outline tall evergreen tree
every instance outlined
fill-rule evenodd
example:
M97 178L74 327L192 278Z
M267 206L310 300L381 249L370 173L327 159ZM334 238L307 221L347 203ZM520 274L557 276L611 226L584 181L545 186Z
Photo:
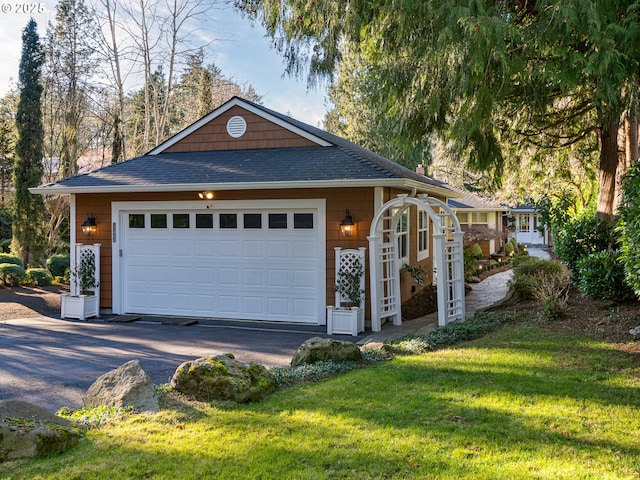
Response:
M41 103L42 86L40 82L43 59L43 53L36 22L32 18L24 29L22 37L22 54L19 67L19 99L16 117L16 125L18 136L16 144L14 174L15 196L12 251L22 258L25 265L44 256L46 241L44 225L44 203L41 195L32 195L28 189L40 185L43 173L43 129Z
M14 90L0 100L0 209L4 209L7 204L7 195L12 173L14 156L16 135L15 128L15 110L17 97Z
M311 2L304 0L235 0L234 5L264 25L275 46L286 58L288 72L295 75L309 71L311 80L333 74L342 57L345 45L361 53L378 73L384 89L384 109L394 112L403 135L415 140L434 132L449 140L470 169L494 171L497 181L501 178L505 164L504 135L516 134L519 138L553 142L561 148L597 136L599 184L598 212L604 219L612 216L617 162L617 131L623 116L636 117L638 108L640 3L636 0L403 0Z

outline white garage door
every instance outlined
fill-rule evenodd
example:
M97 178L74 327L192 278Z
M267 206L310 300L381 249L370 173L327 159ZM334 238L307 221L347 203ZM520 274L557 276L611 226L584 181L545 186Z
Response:
M245 208L217 210L139 210L121 211L120 220L122 239L120 265L123 284L122 304L124 312L314 323L324 323L323 304L324 272L320 271L324 257L321 253L319 216L317 209L255 209Z

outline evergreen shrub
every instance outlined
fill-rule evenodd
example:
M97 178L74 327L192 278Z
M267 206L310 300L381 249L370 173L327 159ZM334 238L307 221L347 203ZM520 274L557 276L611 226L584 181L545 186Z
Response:
M580 277L578 286L582 294L590 298L603 300L622 301L632 298L633 294L633 290L625 283L625 276L624 267L620 259L620 255L619 251L604 251L591 254L579 259L577 265Z
M639 298L640 296L640 248L637 247L640 245L640 162L635 162L626 174L623 185L623 198L619 209L620 219L620 225L618 230L621 235L621 253L620 260L624 267L626 282L632 289Z
M469 249L463 249L463 260L465 276L469 276L475 274L477 267L477 259Z
M479 259L483 257L483 253L481 248L479 244L477 243L476 243L472 246L471 251L472 255L477 259Z
M506 242L504 249L505 253L505 255L509 256L514 254L517 249L517 244L515 247L514 244L513 238Z
M538 288L541 281L541 276L550 275L564 275L563 266L557 262L531 257L522 257L524 260L517 259L514 263L513 272L513 277L509 284L517 296L523 299L529 299L534 298L536 288Z
M6 253L0 253L0 264L13 264L18 265L23 268L24 268L24 266L23 261L19 258L17 256Z
M593 253L608 250L616 243L614 235L614 227L612 223L601 219L594 215L587 214L565 224L557 231L554 241L554 249L559 258L563 261L568 268L571 280L575 284L579 284L580 274L578 267L578 262L581 258Z
M55 254L48 258L46 262L46 266L53 276L58 277L65 277L65 271L70 268L70 256L67 254Z
M33 285L40 286L48 286L52 284L53 280L53 275L48 269L44 268L31 268L26 271L25 281Z
M16 286L21 284L25 279L25 272L24 268L20 265L12 263L0 263L0 278L6 286Z

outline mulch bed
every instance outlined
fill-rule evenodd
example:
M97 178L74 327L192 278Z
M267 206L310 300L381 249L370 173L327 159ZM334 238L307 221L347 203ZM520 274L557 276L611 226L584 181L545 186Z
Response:
M533 300L519 300L516 296L490 310L501 310L530 311L533 319L538 319L538 324L543 328L564 333L569 333L579 336L583 335L589 338L617 345L616 348L640 355L640 338L632 336L628 331L640 325L640 302L632 301L620 303L590 299L582 296L577 288L573 287L570 292L566 315L556 320L550 321L542 319L539 314L541 307Z

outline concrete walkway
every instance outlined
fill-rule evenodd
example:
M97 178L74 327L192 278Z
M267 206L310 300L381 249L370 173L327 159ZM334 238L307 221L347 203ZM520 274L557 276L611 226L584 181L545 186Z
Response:
M512 276L512 271L509 270L492 275L479 283L471 285L472 290L466 294L466 319L472 318L477 311L487 308L501 301L508 295L508 283ZM376 349L386 340L406 335L422 335L437 328L437 312L404 322L400 325L384 324L380 332L375 332L358 342L359 345L365 345Z
M504 300L508 293L508 284L512 276L512 269L495 274L476 284L471 285L472 290L466 294L466 319L472 318L477 312L490 307ZM437 328L437 312L405 322L401 325L384 324L380 332L374 332L356 343L360 345L366 345L374 348L380 346L385 340L411 334L416 335L422 335ZM530 256L550 260L550 255L540 247L529 246L527 250Z

